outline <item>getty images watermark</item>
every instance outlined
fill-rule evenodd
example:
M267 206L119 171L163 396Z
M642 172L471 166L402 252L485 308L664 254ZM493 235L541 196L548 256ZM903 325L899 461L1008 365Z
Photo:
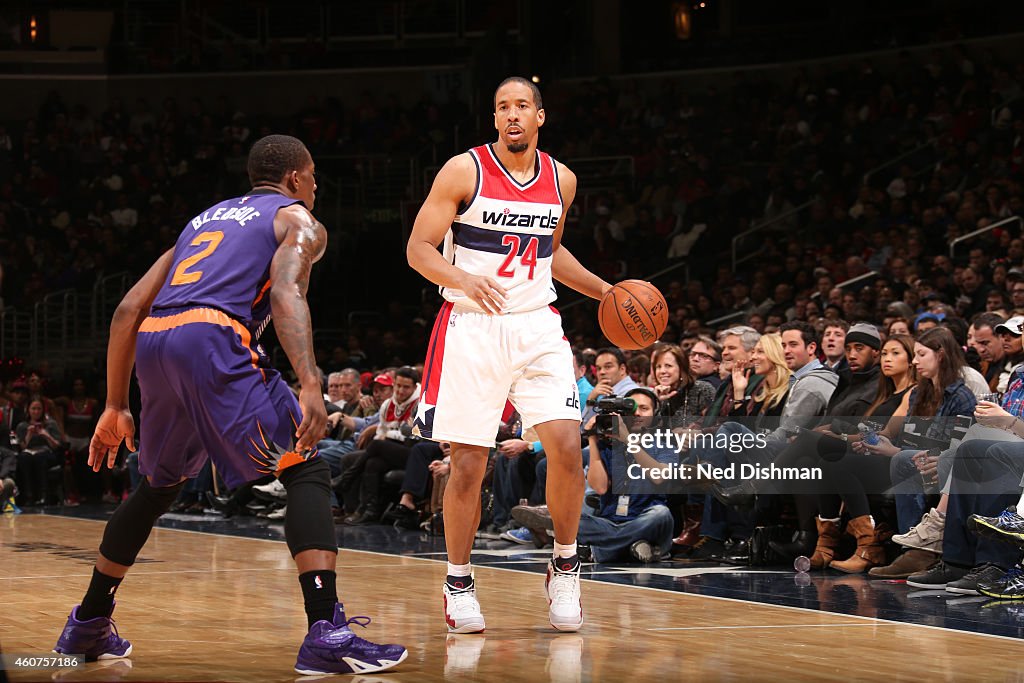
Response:
M633 462L626 467L626 475L633 481L675 481L682 482L732 480L790 481L795 480L820 481L823 475L820 467L796 467L780 466L771 461L766 464L735 462L722 466L698 461L695 465L684 462L664 463L657 467L646 467L638 462ZM764 432L753 433L749 431L708 433L696 430L664 429L655 429L649 431L629 433L625 444L626 453L633 456L641 452L660 451L673 451L679 455L704 449L713 449L724 453L737 454L767 449L770 433Z

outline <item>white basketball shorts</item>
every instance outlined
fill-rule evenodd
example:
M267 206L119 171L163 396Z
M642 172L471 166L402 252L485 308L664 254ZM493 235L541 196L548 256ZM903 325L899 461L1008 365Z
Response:
M558 419L581 420L580 405L570 346L562 331L561 318L556 309L549 306L525 312L493 316L446 301L437 317L427 351L421 396L413 433L434 440L489 447L493 447L506 400L510 401L520 414L524 431L540 423Z

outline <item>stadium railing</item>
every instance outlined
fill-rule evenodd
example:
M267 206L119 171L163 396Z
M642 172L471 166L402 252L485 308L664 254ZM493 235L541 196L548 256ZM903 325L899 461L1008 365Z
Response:
M950 259L954 259L957 246L961 243L972 239L1001 227L1015 222L1024 227L1024 219L1018 216L1011 216L983 228L971 232L956 238L949 242L949 255Z

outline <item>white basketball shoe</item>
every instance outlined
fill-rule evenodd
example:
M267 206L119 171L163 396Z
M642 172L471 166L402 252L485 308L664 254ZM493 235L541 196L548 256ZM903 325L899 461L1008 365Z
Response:
M577 632L583 625L583 614L581 602L580 570L581 566L579 559L574 557L570 559L562 558L554 558L548 565L545 586L549 604L549 617L551 625L558 631Z
M451 585L446 582L443 587L445 618L450 633L482 633L485 629L485 623L475 591L475 583L472 577L466 577L466 586Z

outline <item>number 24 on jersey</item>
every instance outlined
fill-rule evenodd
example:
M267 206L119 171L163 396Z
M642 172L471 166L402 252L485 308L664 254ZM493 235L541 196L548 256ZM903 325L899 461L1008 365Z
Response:
M510 268L514 259L519 253L521 245L521 240L519 236L514 234L505 234L502 239L502 245L509 248L509 252L496 274L501 277L510 278L515 277L515 268ZM530 237L518 262L522 265L529 268L528 279L533 280L537 263L538 245L538 237Z

